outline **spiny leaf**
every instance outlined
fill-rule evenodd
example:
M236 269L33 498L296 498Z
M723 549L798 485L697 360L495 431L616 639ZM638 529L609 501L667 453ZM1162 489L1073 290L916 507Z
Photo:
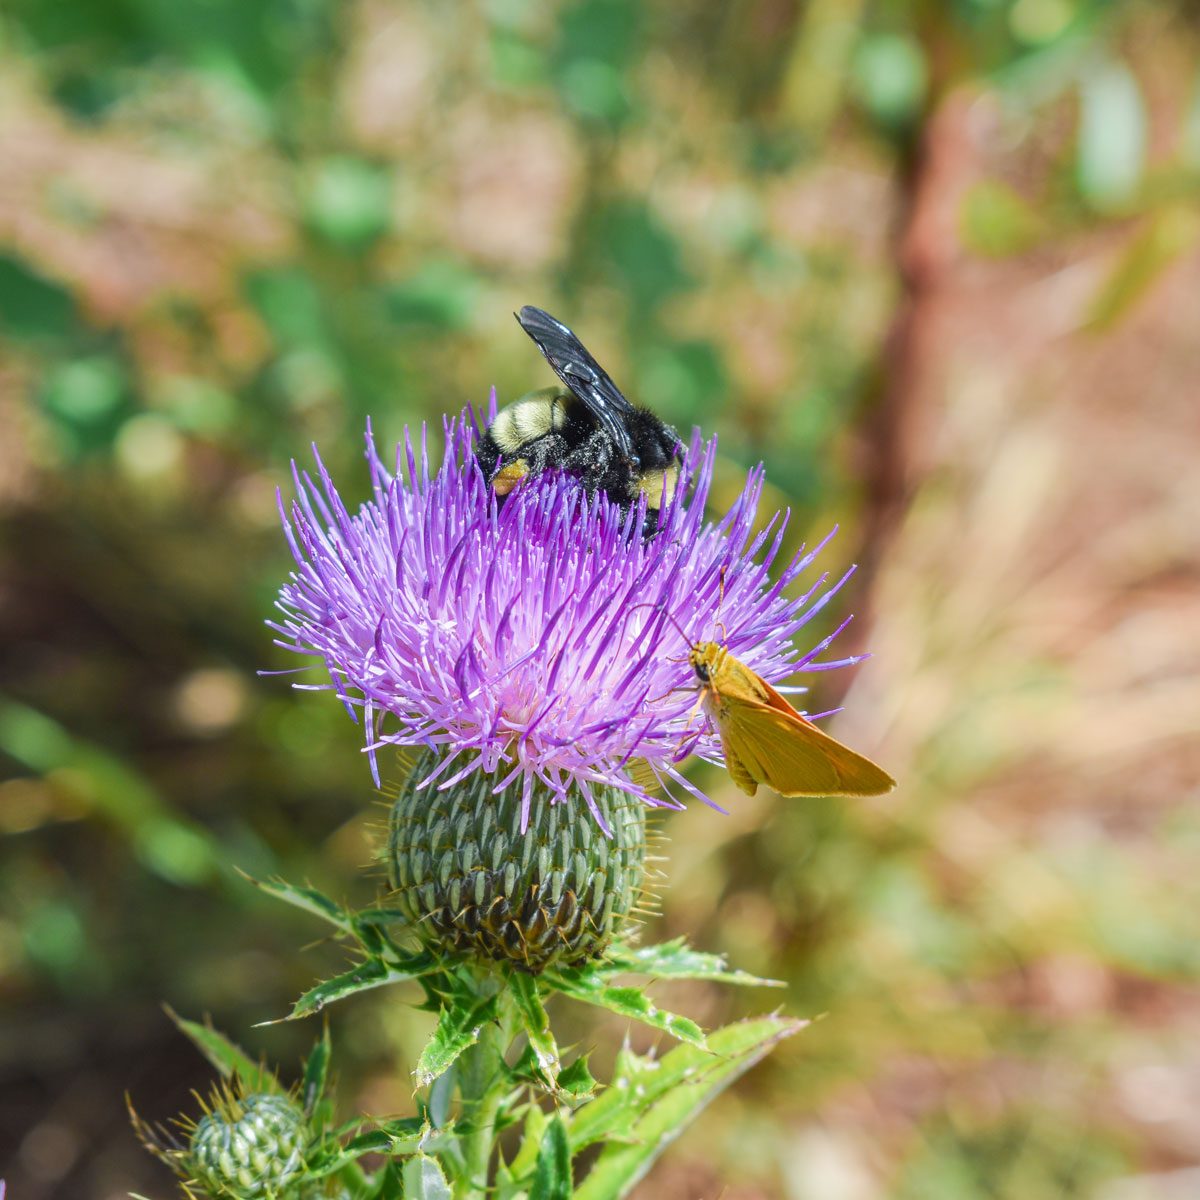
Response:
M609 1084L599 1096L583 1105L572 1114L569 1129L572 1151L577 1153L589 1145L602 1141L629 1141L634 1122L659 1093L647 1091L646 1084L661 1075L662 1061L651 1055L638 1055L627 1044L618 1051ZM668 1087L679 1080L669 1080Z
M561 1066L559 1054L542 1001L537 980L531 975L515 970L509 978L509 991L515 1002L517 1010L540 1069L547 1082L553 1082Z
M319 917L333 925L344 933L353 934L353 918L350 912L315 888L294 886L281 879L260 880L244 875L254 886L272 896L292 906Z
M378 1131L390 1139L390 1152L394 1154L415 1152L419 1148L421 1143L433 1130L428 1122L416 1117L410 1117L378 1122Z
M395 1153L395 1141L380 1129L354 1135L345 1145L332 1145L328 1153L311 1153L305 1164L305 1179L312 1181L327 1178L341 1171L367 1154Z
M407 1160L404 1164L402 1173L404 1186L403 1194L406 1200L452 1200L451 1189L437 1160L423 1154L418 1154Z
M680 1040L701 1047L705 1046L705 1037L699 1026L688 1018L659 1009L639 988L610 986L604 982L604 975L590 967L546 973L542 976L553 986L574 998L640 1021L652 1027L669 1033Z
M432 956L415 956L405 968L393 966L379 959L370 959L339 975L316 985L300 997L286 1017L259 1023L265 1025L303 1018L318 1012L330 1003L356 993L395 983L410 981L438 968Z
M679 938L667 943L638 947L617 946L600 969L604 974L639 973L659 978L712 980L724 983L747 986L785 986L781 981L759 977L739 970L729 968L722 956L697 951L688 946L684 938Z
M545 1130L537 1160L530 1192L530 1200L571 1200L573 1184L572 1180L570 1148L566 1128L561 1118L555 1115Z
M584 1054L576 1059L559 1073L556 1086L571 1100L580 1100L589 1099L595 1092L597 1083L588 1066L588 1055Z
M419 1086L426 1086L447 1070L462 1052L477 1041L485 1024L496 1019L498 1010L497 996L489 997L469 1009L457 995L452 995L441 1012L438 1024L430 1040L423 1049L414 1072Z
M357 1135L344 1146L344 1151L347 1156L357 1157L369 1153L383 1153L393 1149L395 1140L385 1131L378 1129Z
M328 1024L326 1024L319 1039L315 1044L306 1061L303 1078L302 1099L306 1113L311 1114L324 1094L332 1052Z
M456 1070L452 1068L443 1072L434 1082L428 1094L428 1118L433 1127L440 1129L448 1124L450 1107L456 1084Z
M722 1090L761 1059L784 1038L804 1027L806 1022L777 1017L767 1017L726 1026L709 1037L710 1054L685 1045L670 1051L650 1070L646 1059L631 1058L636 1065L625 1087L615 1085L571 1117L571 1146L575 1150L596 1139L595 1134L607 1126L620 1125L623 1111L636 1107L640 1112L627 1143L609 1142L574 1195L574 1200L620 1200L641 1180L666 1145Z
M398 1161L393 1159L386 1162L376 1179L374 1187L369 1190L367 1194L370 1200L404 1200L407 1193L402 1176L402 1164Z
M283 1089L273 1074L260 1062L255 1060L229 1039L207 1023L201 1024L183 1019L168 1007L167 1013L180 1030L192 1041L215 1069L226 1079L236 1075L247 1085L255 1090L282 1093Z
M535 1166L539 1154L548 1117L546 1113L536 1105L530 1105L526 1112L522 1139L516 1155L510 1165L510 1174L515 1178L522 1178Z

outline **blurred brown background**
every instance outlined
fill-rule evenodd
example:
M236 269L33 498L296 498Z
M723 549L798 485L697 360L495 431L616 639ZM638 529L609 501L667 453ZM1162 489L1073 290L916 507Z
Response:
M746 1079L672 1149L637 1195L675 1200L1179 1200L1200 1195L1200 740L1200 24L1192 4L1071 0L731 0L430 3L371 0L11 0L0 17L0 859L0 1163L12 1200L166 1197L174 1185L134 1144L122 1106L126 1089L147 1117L178 1112L208 1073L159 1008L201 1015L292 1071L314 1030L254 1028L342 959L300 915L270 906L233 869L309 880L352 901L370 897L372 797L356 730L333 698L301 694L255 670L290 665L261 626L286 566L273 492L315 439L350 499L365 495L360 432L369 413L385 437L498 389L503 400L551 379L510 312L536 302L567 319L625 388L679 426L720 433L718 503L763 458L774 505L796 508L799 538L843 524L824 565L857 561L854 639L877 656L852 675L821 677L821 701L849 697L839 731L903 780L895 794L873 803L732 798L729 818L698 808L673 818L661 935L684 933L742 966L788 979L787 1010L825 1017ZM332 1011L346 1112L408 1110L408 1070L428 1018L376 993ZM693 985L669 999L710 1022L777 1003L777 995L725 997Z

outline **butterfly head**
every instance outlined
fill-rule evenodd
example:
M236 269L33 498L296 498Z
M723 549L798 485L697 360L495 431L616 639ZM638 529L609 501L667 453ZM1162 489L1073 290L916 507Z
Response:
M700 683L706 686L710 686L713 676L719 668L720 660L724 655L724 649L720 643L714 642L698 642L693 645L689 654L688 661Z

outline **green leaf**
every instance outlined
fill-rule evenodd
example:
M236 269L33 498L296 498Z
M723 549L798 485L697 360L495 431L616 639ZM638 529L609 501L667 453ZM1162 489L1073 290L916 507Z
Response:
M305 1164L305 1179L311 1181L326 1179L356 1163L358 1159L367 1154L396 1154L397 1149L395 1140L382 1130L372 1130L354 1135L344 1146L326 1142L324 1151L311 1152ZM350 1128L357 1128L357 1122L352 1122Z
M378 1128L394 1138L407 1138L429 1130L430 1126L419 1117L405 1117L379 1121Z
M315 888L294 886L281 879L261 880L245 875L246 879L262 891L290 905L327 921L345 934L353 934L354 930L352 914Z
M261 1062L255 1060L234 1043L207 1023L201 1024L183 1019L168 1008L167 1013L182 1033L190 1039L222 1077L228 1079L236 1075L249 1087L256 1090L280 1093L284 1090L275 1077Z
M402 1166L397 1160L389 1160L376 1178L375 1185L367 1194L370 1200L405 1200L407 1193L402 1176Z
M664 944L632 948L623 946L615 948L601 969L605 973L639 973L665 979L701 979L746 986L785 986L781 981L764 978L729 968L722 956L699 952L688 946L683 937Z
M570 1147L566 1128L562 1119L556 1115L546 1128L537 1159L529 1200L571 1200L573 1184L572 1180Z
M344 1154L349 1157L355 1158L368 1153L385 1153L394 1149L394 1138L381 1128L357 1135L343 1146Z
M418 1154L407 1160L404 1164L402 1171L404 1189L403 1193L405 1200L452 1200L451 1189L437 1160L422 1154Z
M661 1069L661 1059L637 1054L627 1044L618 1051L609 1083L601 1095L576 1110L571 1119L569 1130L573 1154L598 1141L630 1141L633 1124L658 1093L649 1094L645 1086L652 1074L656 1076Z
M451 1125L441 1130L434 1129L427 1120L420 1117L410 1117L378 1121L374 1133L385 1136L386 1142L380 1150L394 1158L402 1158L418 1153L429 1153L445 1160L461 1161L461 1149L456 1139L456 1132Z
M597 1082L592 1075L588 1066L588 1055L584 1054L576 1059L559 1073L556 1082L558 1088L573 1100L590 1099L597 1089Z
M509 992L515 1002L518 1013L541 1071L548 1083L554 1080L560 1069L560 1057L541 998L538 981L531 975L515 970L509 977Z
M327 1023L321 1037L315 1044L307 1059L304 1070L302 1090L302 1099L306 1113L312 1113L324 1094L331 1057L331 1041Z
M432 1084L428 1097L428 1109L429 1121L434 1128L443 1128L448 1124L450 1108L456 1084L456 1069L450 1068L442 1073Z
M741 1022L717 1030L709 1037L710 1054L690 1046L679 1046L657 1061L627 1055L625 1076L615 1076L613 1086L572 1116L570 1132L573 1151L595 1140L597 1132L621 1124L622 1110L637 1109L640 1114L631 1127L628 1144L610 1143L599 1156L585 1180L574 1192L574 1200L620 1200L642 1179L663 1149L716 1095L765 1056L778 1042L803 1028L807 1022L772 1016Z
M430 1040L423 1049L414 1072L419 1086L427 1086L451 1066L461 1053L477 1041L485 1024L497 1018L498 1002L496 995L489 997L469 1008L460 994L452 994L441 1011L438 1024Z
M537 1056L531 1045L526 1045L522 1050L513 1064L509 1068L509 1074L514 1084L519 1083L540 1083L544 1082L539 1069Z
M328 1004L356 993L396 983L411 981L437 968L436 962L429 955L414 959L414 967L406 969L392 966L378 959L370 959L339 975L316 985L300 997L286 1017L258 1023L263 1026L303 1018L320 1011Z
M681 1040L700 1047L705 1046L705 1037L699 1026L688 1018L657 1008L639 987L610 986L605 983L603 973L591 967L544 973L543 978L554 987L575 999L605 1008L668 1033Z
M516 1155L510 1165L510 1174L519 1180L534 1168L539 1154L548 1117L546 1113L536 1105L531 1104L526 1113L522 1139Z

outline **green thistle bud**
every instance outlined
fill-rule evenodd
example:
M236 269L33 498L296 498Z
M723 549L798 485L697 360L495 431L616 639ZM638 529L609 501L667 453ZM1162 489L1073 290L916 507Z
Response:
M516 963L536 973L555 963L573 963L600 956L633 911L641 895L645 873L646 821L644 805L626 792L611 788L593 787L596 808L613 835L606 838L581 795L567 803L551 804L549 795L534 788L526 832L521 831L522 797L519 783L493 795L494 779L479 772L446 791L415 786L438 764L433 751L423 752L392 806L386 863L395 900L421 939L431 947Z
M186 1161L197 1180L214 1197L247 1200L281 1197L303 1171L308 1132L302 1109L288 1096L260 1093L236 1098L230 1096L198 1122L192 1135Z

